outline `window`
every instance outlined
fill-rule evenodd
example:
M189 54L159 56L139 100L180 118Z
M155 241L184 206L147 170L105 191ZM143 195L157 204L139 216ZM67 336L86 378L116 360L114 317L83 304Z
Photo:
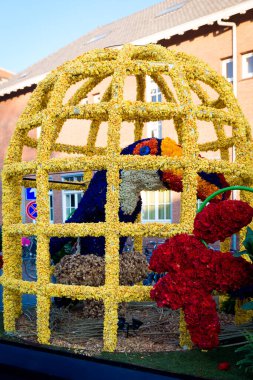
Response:
M84 43L87 44L92 43L100 40L105 38L105 37L111 33L111 31L107 31L107 32L100 34L96 35L90 39L86 42Z
M150 78L147 81L147 99L151 101L152 102L161 102L162 100L162 94L160 89L158 85ZM152 122L148 122L147 125L147 138L155 137L160 139L161 137L162 139L162 121L154 121Z
M66 221L72 214L77 208L80 201L83 195L83 191L73 190L69 189L71 190L63 190L62 193L62 203L63 217L63 221ZM72 182L79 182L83 181L83 174L73 174L69 175L64 175L62 178L63 181Z
M229 82L233 82L233 62L232 58L230 58L228 59L222 60L222 74Z
M84 105L88 104L88 98L87 97L85 98L80 101L80 105Z
M142 203L142 222L166 222L171 223L171 191L141 191Z
M83 180L83 174L76 174L72 175L64 175L62 179L63 181L70 182L82 182Z
M160 102L162 101L162 97L160 89L157 84L153 81L151 83L151 102Z
M156 121L158 122L149 122L147 126L147 138L155 137L161 139L162 137L162 122L160 121Z
M66 203L65 209L65 213L64 220L67 220L77 208L80 201L82 197L82 192L68 192L70 193L65 193L65 205Z
M98 93L96 94L94 94L93 97L93 103L95 104L100 102L100 94Z
M196 206L196 213L204 201L200 200L202 199L197 199ZM209 201L205 206L205 208L208 204L209 206Z
M54 223L54 205L53 196L53 192L51 189L49 192L49 199L50 215L50 223Z
M253 52L245 54L242 55L242 79L249 78L253 77Z
M187 0L183 0L185 1L182 1L178 3L174 2L168 7L163 10L156 15L155 17L159 17L165 15L169 13L175 12L183 7L187 2Z
M203 202L201 199L197 199L196 206L196 210L197 212L199 208Z

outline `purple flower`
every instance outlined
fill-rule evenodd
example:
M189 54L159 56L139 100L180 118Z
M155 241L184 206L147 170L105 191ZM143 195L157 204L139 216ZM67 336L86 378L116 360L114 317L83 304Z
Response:
M22 247L28 247L29 246L31 242L30 239L26 238L27 237L22 237L21 240Z

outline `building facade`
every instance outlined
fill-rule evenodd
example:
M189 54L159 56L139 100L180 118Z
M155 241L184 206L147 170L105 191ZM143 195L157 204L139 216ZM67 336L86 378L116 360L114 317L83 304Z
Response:
M79 40L55 53L48 58L37 63L0 86L0 142L1 146L0 159L0 168L2 168L5 154L12 134L19 116L22 112L39 80L43 79L47 73L65 61L94 48L100 48L127 43L140 44L157 43L169 49L180 51L193 55L201 59L226 78L234 87L234 92L238 99L242 109L249 122L253 126L253 44L252 40L253 30L253 1L226 0L222 2L215 0L203 2L199 0L178 2L176 9L174 3L169 0L162 2L126 18L117 21L85 35ZM180 194L168 191L163 192L142 192L143 205L142 210L142 222L159 222L178 223L180 216ZM64 222L78 205L83 192L76 190L55 191L49 193L50 211L50 221L56 223ZM64 125L58 139L59 143L67 142L72 144L85 145L89 129L84 127L83 123L77 120L69 120ZM143 138L150 137L163 138L169 136L177 141L177 135L169 121L147 122L144 129ZM90 104L100 102L110 79L106 79L98 85L82 100L82 104ZM163 96L158 86L151 78L147 78L146 95L146 101L162 102ZM133 125L123 122L121 134L121 142L122 148L133 142ZM82 173L60 173L52 175L53 181L85 181ZM136 98L136 85L133 78L128 77L125 84L125 97L130 100ZM211 135L215 136L215 131L203 123L199 124L199 142L204 143ZM106 146L106 136L107 126L105 122L99 133L96 144L100 146ZM24 189L23 203L21 209L24 220L33 222L31 218L27 216L26 205L30 202ZM28 148L24 151L23 160L29 160L34 158L34 151ZM66 98L66 102L76 90L79 84L68 91ZM205 157L220 159L218 152ZM227 126L226 133L231 135L231 128Z

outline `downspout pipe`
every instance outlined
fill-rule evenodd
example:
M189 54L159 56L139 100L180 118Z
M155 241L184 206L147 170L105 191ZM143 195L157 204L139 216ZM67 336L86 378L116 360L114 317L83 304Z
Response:
M237 26L235 22L231 22L220 20L216 21L218 25L228 27L232 27L232 49L233 69L233 91L235 98L237 98L238 90L237 60ZM232 237L232 249L235 250L237 249L236 235L234 234ZM235 162L236 152L235 153L235 148L233 145L232 150L232 162ZM236 192L232 190L232 199L236 199Z
M237 86L238 82L237 69L237 26L235 22L229 22L225 21L219 20L218 19L217 24L221 26L232 27L232 49L233 69L233 92L236 98L237 98Z

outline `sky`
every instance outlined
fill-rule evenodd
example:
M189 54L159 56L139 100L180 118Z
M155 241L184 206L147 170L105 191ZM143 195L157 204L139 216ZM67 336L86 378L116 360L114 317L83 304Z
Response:
M15 73L19 72L58 50L95 28L109 23L113 21L141 10L160 2L162 0L49 0L0 0L1 19L0 24L0 67Z

